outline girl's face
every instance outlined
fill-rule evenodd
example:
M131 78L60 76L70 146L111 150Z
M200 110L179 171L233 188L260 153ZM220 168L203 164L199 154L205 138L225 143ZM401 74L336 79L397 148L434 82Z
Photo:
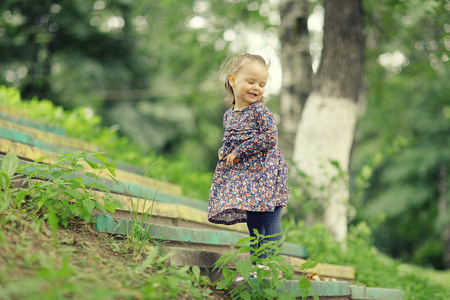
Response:
M247 60L245 60L242 67L236 74L229 74L229 80L230 84L233 89L235 100L234 110L240 110L262 99L268 76L268 71L266 66L258 62Z

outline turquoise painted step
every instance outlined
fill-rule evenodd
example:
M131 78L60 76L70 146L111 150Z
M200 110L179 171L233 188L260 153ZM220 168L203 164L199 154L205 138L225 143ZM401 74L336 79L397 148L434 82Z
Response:
M46 124L41 122L26 118L7 114L0 112L0 119L26 126L38 129L44 131L64 136L66 134L65 129L58 127Z
M368 299L381 299L385 300L389 299L396 300L402 300L402 294L400 290L394 289L377 288L360 286L350 286L352 298L351 299L363 300Z
M117 179L117 183L110 179L100 177L97 182L109 188L110 192L124 195L128 195L133 197L150 200L154 200L160 202L172 204L179 204L206 211L207 209L207 202L176 195L173 195L156 190L152 188L142 187L136 184L121 181ZM82 173L74 172L74 177L82 178L82 182L87 185L88 185L94 182L94 178L87 176ZM19 159L19 165L25 165L29 163ZM34 171L35 169L29 167L25 169L28 172ZM52 179L50 175L44 176L45 179ZM0 159L4 159L4 156L0 154ZM67 175L62 178L65 179L69 179Z
M9 128L0 127L0 138L8 139L8 140L32 146L42 150L54 153L58 153L62 150L68 153L72 153L78 151L75 149L69 148L41 141L35 138L32 134L23 132ZM108 159L107 161L116 163L117 167L122 170L128 171L136 174L143 175L144 173L143 168L135 166L130 164L117 161L116 160ZM93 161L97 161L98 159L92 158Z
M31 134L7 128L0 127L0 138L2 138L17 142L28 145L30 145L43 150L55 153L59 153L59 150L67 150L62 147L57 146L36 140Z
M371 288L351 285L347 282L343 281L311 281L311 287L319 297L324 298L337 299L374 300L402 300L402 294L400 290L395 289L375 288ZM278 293L288 293L293 296L301 297L302 293L297 280L287 280L283 282L283 286L278 291ZM270 283L270 279L263 279L261 288ZM257 279L250 279L250 280L254 286L258 287Z
M192 229L188 228L174 227L144 223L142 226L143 231L153 238L190 243L214 245L234 245L243 238L248 237L248 234L228 231L223 231L203 229ZM98 215L96 221L96 227L98 232L124 235L128 235L131 231L133 222L128 220L122 219L118 221L107 215ZM294 257L306 258L308 257L308 253L305 247L300 245L296 245L291 243L284 243L284 248L281 254L282 254Z

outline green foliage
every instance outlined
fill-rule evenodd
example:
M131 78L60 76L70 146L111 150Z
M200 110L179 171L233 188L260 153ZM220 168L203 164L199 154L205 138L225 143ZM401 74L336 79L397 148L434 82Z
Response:
M261 243L264 238L268 238L276 236L261 236L255 228L256 237L250 237L244 238L237 242L235 246L240 248L230 250L215 262L215 269L221 269L224 279L219 282L217 289L224 289L229 290L233 299L295 299L300 296L304 299L309 295L313 295L314 299L318 299L308 279L304 278L300 278L294 275L293 266L282 264L284 258L279 255L282 250L282 241L273 241ZM286 290L283 284L284 280L298 280L298 288L301 294L294 290ZM317 264L308 260L302 267L302 269L313 268ZM250 261L241 260L242 254L250 251L252 248L253 252L249 257ZM242 282L237 285L235 281L238 277L242 277ZM235 268L231 269L228 267L232 261Z
M18 168L18 156L14 153L9 153L5 155L5 156L1 162L2 162L0 173L0 189L3 190L1 199L2 201L0 207L0 214L6 210L12 204L13 208L21 212L22 203L25 198L29 193L27 189L15 188L12 184L12 180L15 173ZM15 219L15 216L11 218Z
M291 216L297 220L301 220L314 218L318 218L323 215L323 211L326 199L325 197L319 197L318 192L321 189L315 185L310 177L296 167L294 162L291 162L292 167L290 168L289 183L289 192L290 190L289 201L286 210L288 215Z
M202 297L206 297L210 295L212 291L211 292L210 286L212 286L210 279L206 276L201 275L200 272L200 268L197 266L192 266L191 270L189 272L190 278L192 282L193 287L202 290Z
M374 246L373 228L380 226L383 222L383 218L375 218L368 222L363 221L351 226L348 232L346 247L335 241L327 228L322 224L317 224L311 227L305 226L303 221L296 222L292 219L283 218L283 227L286 227L286 241L298 243L306 246L312 260L316 260L320 258L320 262L340 265L353 266L356 271L356 277L355 284L373 287L393 288L402 290L404 300L422 299L446 299L450 294L450 290L446 283L445 274L437 275L442 280L425 275L426 269L412 268L382 254Z
M443 246L441 241L428 239L419 247L414 251L413 263L424 266L428 267L439 266L442 264L442 258L444 254Z
M366 65L366 77L369 88L366 114L357 122L357 139L352 156L351 175L353 188L351 201L357 212L355 223L380 215L386 216L385 222L374 228L375 245L386 254L407 261L427 265L432 262L434 268L444 268L444 247L438 247L433 251L424 251L428 245L442 244L441 231L450 224L448 211L438 211L439 201L449 201L449 192L440 186L444 181L447 186L450 161L449 147L450 119L447 112L450 105L448 78L449 77L447 40L448 6L444 0L425 1L386 1L366 3L368 42ZM403 58L395 60L384 59L396 55Z
M43 157L32 163L18 166L18 157L12 153L6 155L2 162L2 174L6 174L7 178L12 174L17 173L16 178L20 178L23 186L10 189L6 188L5 198L13 198L19 211L22 206L22 200L27 196L26 211L35 211L36 218L47 219L55 235L59 223L66 227L69 221L79 218L87 222L92 221L94 209L105 213L115 211L116 207L120 207L121 203L106 194L100 197L96 197L91 193L95 188L109 194L109 188L97 182L101 176L110 176L113 180L115 174L114 163L109 163L103 155L96 153L88 153L81 151L74 153L65 153L61 151L52 164L41 163L47 158ZM92 183L86 184L82 182L82 178L77 176L77 172L86 171L87 176L93 179ZM10 181L6 179L6 186L10 186ZM92 161L94 157L99 163Z
M0 210L0 214L7 209L10 204L12 194L15 193L14 190L12 192L10 187L11 183L11 179L15 173L18 166L18 159L16 153L7 153L3 159L0 171L0 190L2 191L1 198ZM15 203L19 206L25 194L22 192L19 200Z
M310 223L323 222L324 207L327 207L329 199L332 194L336 185L341 183L348 186L348 174L342 169L337 161L329 160L324 161L319 161L322 173L328 178L327 182L319 182L299 168L295 162L290 161L289 180L289 188L290 192L289 199L286 209L286 215L293 218L297 221L302 220L306 220ZM348 215L352 218L352 213ZM351 208L348 210L352 212Z
M183 194L191 198L206 201L208 200L210 187L213 174L211 172L193 165L193 162L186 157L178 157L180 158L167 159L159 158L148 173L149 177L165 179L165 180L179 184L183 189Z
M196 289L192 284L191 279L191 274L189 270L189 266L179 268L168 265L166 262L173 253L169 253L165 255L162 255L161 248L157 246L151 251L147 255L142 264L137 267L137 271L143 271L149 268L153 269L152 275L141 291L148 299L174 299L181 294L185 293L186 291L198 299L201 297L202 293L200 289Z

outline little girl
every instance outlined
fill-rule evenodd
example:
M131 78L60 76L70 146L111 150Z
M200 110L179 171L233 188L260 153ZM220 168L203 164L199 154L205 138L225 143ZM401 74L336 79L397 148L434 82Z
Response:
M227 92L226 103L232 107L226 111L223 118L224 134L221 147L218 154L219 160L213 178L209 196L208 211L208 220L213 223L230 225L246 221L250 236L255 237L254 228L261 234L265 236L279 234L269 239L267 238L262 241L282 239L281 216L281 210L286 204L289 192L287 182L287 165L279 148L277 127L272 113L264 103L263 93L268 79L268 67L264 59L260 56L246 53L238 56L232 61L230 69L225 81L225 88Z

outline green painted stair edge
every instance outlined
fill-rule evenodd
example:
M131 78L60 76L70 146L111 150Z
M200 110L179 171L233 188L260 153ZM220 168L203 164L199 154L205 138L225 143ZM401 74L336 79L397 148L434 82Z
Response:
M380 288L371 288L360 286L349 285L348 282L342 281L311 281L311 286L315 293L320 297L344 297L345 299L366 300L402 300L402 294L401 290ZM303 295L299 285L299 281L295 280L286 280L278 291L281 294L288 293L293 296L300 297ZM258 285L257 278L250 279L253 285L262 289L263 288L270 283L270 279L263 279L260 287Z
M64 136L66 133L65 129L63 128L47 124L42 122L27 118L18 116L14 116L6 113L0 112L0 119L2 119L6 121L11 122L30 127L44 131Z
M155 201L164 203L185 205L194 208L205 211L207 210L207 202L199 200L193 199L178 195L174 195L151 188L147 187L143 187L134 183L124 182L120 180L115 181L107 178L99 177L96 183L106 186L110 192L123 195L127 195L141 199L144 199L150 201ZM91 184L97 179L87 176L82 173L74 172L74 176L82 179L82 182L87 185ZM23 160L19 160L19 164L24 165L30 163ZM26 172L34 171L32 167L27 167ZM51 179L51 175L44 176L45 179ZM62 179L67 179L71 176L63 176ZM4 159L4 155L0 155L0 159Z
M54 153L60 153L61 149L68 153L73 153L77 151L76 149L72 149L67 147L60 146L38 140L32 134L23 132L9 128L5 128L0 126L0 137L8 140L35 147L42 150ZM127 163L122 162L108 158L108 162L114 162L117 166L117 168L137 174L142 175L144 174L144 169L140 167ZM97 160L96 158L92 158L93 162ZM60 137L64 139L64 136Z
M217 245L234 245L243 238L248 237L248 235L242 233L222 230L196 229L159 225L144 223L138 227L139 232L144 232L151 238L168 240L182 242L186 242L198 244ZM133 221L122 219L118 221L107 215L98 215L96 219L96 228L98 232L123 235L127 235L132 231ZM290 243L284 243L281 254L301 258L307 258L309 254L304 246Z
M379 288L360 286L355 286L351 285L350 287L351 291L352 299L362 300L365 299L381 299L386 300L384 299L401 300L402 298L402 294L400 290L394 289Z

